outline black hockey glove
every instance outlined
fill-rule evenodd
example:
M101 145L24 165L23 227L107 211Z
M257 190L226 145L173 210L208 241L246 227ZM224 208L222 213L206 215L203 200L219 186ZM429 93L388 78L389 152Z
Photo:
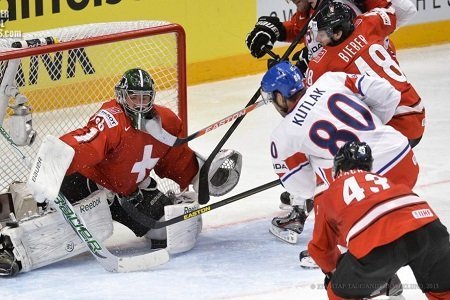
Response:
M305 74L308 68L308 64L310 60L307 47L304 47L299 51L295 53L292 57L292 60L295 61L295 64L297 67L302 73L305 77Z
M246 40L246 44L250 51L252 56L259 58L265 55L265 51L263 50L263 46L270 50L271 50L276 40L281 41L285 40L286 36L286 32L284 26L280 21L278 17L263 16L258 19L254 29L248 34Z
M328 286L331 280L333 274L330 271L329 273L325 273L324 284L325 289L327 289Z
M168 197L157 188L156 180L151 179L151 182L145 187L141 187L136 190L132 195L123 198L119 201L121 205L130 215L135 214L135 209L140 213L146 217L156 221L160 219L164 214L164 206L169 205L173 205L173 199ZM134 209L129 207L130 203L134 208Z

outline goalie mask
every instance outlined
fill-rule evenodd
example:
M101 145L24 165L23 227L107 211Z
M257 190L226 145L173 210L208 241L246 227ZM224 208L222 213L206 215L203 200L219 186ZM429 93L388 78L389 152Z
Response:
M141 120L151 118L152 114L152 109L155 97L155 93L154 82L149 73L144 70L137 68L126 71L115 88L116 97L117 101L121 104L127 114L131 119L134 127L140 130L143 123Z

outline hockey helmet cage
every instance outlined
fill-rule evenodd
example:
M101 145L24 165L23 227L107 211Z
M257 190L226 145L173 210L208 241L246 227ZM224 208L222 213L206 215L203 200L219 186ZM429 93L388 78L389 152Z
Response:
M155 84L149 73L142 69L138 68L134 68L125 72L119 82L115 87L116 99L123 107L129 116L133 118L138 115L142 117L149 113L152 109L155 97Z

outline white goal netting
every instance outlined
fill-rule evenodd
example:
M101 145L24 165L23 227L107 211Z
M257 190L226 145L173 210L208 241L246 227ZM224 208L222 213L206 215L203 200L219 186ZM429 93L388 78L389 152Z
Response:
M19 148L28 157L33 158L41 142L41 138L48 134L59 136L67 132L85 125L91 115L98 110L100 103L114 98L114 87L127 69L138 67L148 70L156 84L156 103L169 107L179 115L184 122L187 131L186 116L185 42L183 29L178 25L160 21L137 21L131 22L97 23L55 29L24 34L20 40L24 47L20 49L12 48L13 43L19 40L7 38L0 39L0 123L9 132L9 121L12 109L6 107L15 105L15 99L6 95L5 88L8 84L17 87L18 91L28 99L27 105L32 107L32 125L38 134L35 142L30 146L23 146ZM2 135L0 138L0 193L6 191L11 182L27 180L28 171L21 163L15 151ZM174 189L174 183L159 181L162 190ZM23 41L30 41L40 39L39 46L27 47Z

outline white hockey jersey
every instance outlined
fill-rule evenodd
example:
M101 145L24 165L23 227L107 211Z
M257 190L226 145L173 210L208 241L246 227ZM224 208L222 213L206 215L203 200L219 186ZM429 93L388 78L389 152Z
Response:
M318 79L315 84L308 88L304 95L273 132L270 148L274 169L288 192L304 199L309 199L313 198L316 185L316 173L328 185L330 178L324 174L329 174L333 164L333 158L338 149L347 141L353 140L364 141L371 147L374 159L373 171L382 175L388 171L410 152L410 148L407 138L391 127L384 124L391 119L400 100L400 93L384 79L360 75L352 75L341 72L327 72Z

